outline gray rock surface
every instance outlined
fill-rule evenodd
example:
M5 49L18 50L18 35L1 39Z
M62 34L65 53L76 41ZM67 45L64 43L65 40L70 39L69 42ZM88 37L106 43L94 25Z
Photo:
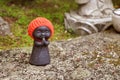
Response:
M120 34L113 31L107 31L103 32L97 33L91 35L78 37L79 38L71 39L66 41L62 41L52 42L49 46L50 53L51 57L51 64L48 65L43 67L41 66L34 66L29 64L29 57L31 53L31 47L27 48L19 48L10 50L2 51L0 53L0 80L120 80Z
M1 17L0 18L0 35L2 36L11 35L12 34L10 30L10 26L8 22L6 21Z

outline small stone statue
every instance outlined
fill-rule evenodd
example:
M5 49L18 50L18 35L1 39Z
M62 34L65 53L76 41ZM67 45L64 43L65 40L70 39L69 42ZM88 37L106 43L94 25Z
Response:
M65 28L68 30L71 29L76 33L82 35L90 34L106 30L112 23L112 12L114 9L113 5L111 0L75 0L76 2L77 4L78 2L78 10L74 11L70 11L70 13L65 13L65 17L64 20L65 24Z
M48 20L45 18L39 17L35 19L29 24L28 30L28 34L34 39L34 43L32 53L30 59L30 64L38 66L44 66L50 63L50 59L48 47L49 43L48 39L53 35L53 31L54 32L52 23Z

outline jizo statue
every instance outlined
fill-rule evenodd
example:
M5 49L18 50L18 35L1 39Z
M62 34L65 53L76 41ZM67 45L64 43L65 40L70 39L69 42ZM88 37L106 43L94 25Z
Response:
M78 5L78 9L75 11L70 11L70 13L65 13L65 17L64 20L65 24L65 28L68 30L71 29L76 33L82 35L90 34L106 30L112 23L112 12L114 9L112 2L112 0L75 0L75 1Z
M50 63L50 57L48 47L49 43L48 39L53 35L54 29L53 31L53 26L51 22L45 18L41 17L39 17L30 22L28 29L28 33L34 40L34 42L31 56L30 57L30 62L29 60L30 64L38 66L44 66Z

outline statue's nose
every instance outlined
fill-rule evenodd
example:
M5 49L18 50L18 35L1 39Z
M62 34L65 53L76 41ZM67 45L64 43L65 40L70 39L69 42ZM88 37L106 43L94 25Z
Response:
M44 38L45 37L45 33L40 33L42 34L38 36L41 38Z
M45 33L42 33L42 36L45 36Z

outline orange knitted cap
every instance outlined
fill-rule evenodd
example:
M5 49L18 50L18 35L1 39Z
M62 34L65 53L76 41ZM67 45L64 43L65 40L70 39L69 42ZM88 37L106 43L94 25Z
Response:
M32 37L33 39L33 33L36 28L43 26L45 26L49 28L51 32L51 37L54 33L54 31L52 23L47 19L42 17L39 17L31 21L28 27L28 35Z

